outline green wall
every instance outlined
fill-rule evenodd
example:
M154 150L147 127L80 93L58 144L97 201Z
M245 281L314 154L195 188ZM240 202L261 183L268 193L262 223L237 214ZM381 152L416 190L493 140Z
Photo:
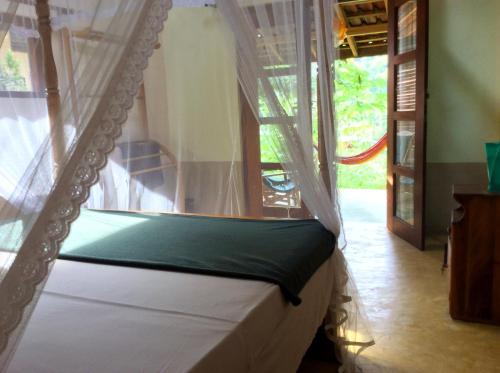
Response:
M429 0L429 61L427 133L426 229L430 233L444 233L449 226L451 211L458 206L452 196L453 185L460 184L486 185L487 179L484 150L484 142L500 140L500 0Z
M429 0L430 8L429 41L429 91L430 97L428 103L428 162L446 162L455 163L485 162L483 143L487 141L500 141L500 0Z

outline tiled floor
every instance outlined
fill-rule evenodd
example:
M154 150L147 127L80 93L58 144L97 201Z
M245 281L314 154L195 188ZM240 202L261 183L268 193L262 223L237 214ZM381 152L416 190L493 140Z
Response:
M368 316L376 345L364 351L359 361L364 372L454 372L478 372L483 373L500 372L500 327L452 321L448 313L448 284L447 273L441 273L443 247L440 240L430 241L427 251L421 252L388 232L384 223L385 209L384 194L359 191L346 191L342 197L346 236L349 245L345 253L353 273ZM363 209L368 209L367 218L363 219Z

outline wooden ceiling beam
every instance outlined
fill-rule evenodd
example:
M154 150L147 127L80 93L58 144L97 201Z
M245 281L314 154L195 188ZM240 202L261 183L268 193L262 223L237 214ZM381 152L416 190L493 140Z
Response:
M346 34L349 38L349 36L355 37L353 36L358 36L376 34L383 33L388 31L388 28L386 23L376 23L378 24L360 26L354 27L348 27Z
M384 43L375 43L371 44L367 44L359 45L359 50L367 49L368 48L373 48L386 47L388 46Z
M380 1L381 0L347 0L339 2L338 1L338 5L343 6L341 7L346 6L357 5L373 3Z
M372 38L362 39L355 40L359 44L364 44L372 42L372 43L378 41L383 41L385 44L387 41L387 37L385 34L384 36Z
M378 9L380 10L363 11L347 15L346 13L346 17L348 19L355 19L364 17L377 16L381 16L386 15L386 12L384 8L384 10Z
M349 25L348 20L345 13L343 8L338 4L340 3L336 3L335 6L335 10L339 19L344 23L347 28ZM346 36L346 38L352 53L354 57L358 56L358 53L355 38L352 36Z
M360 48L358 51L359 54L358 57L372 56L381 55L387 54L387 45L382 45L384 46L380 46L368 48ZM339 51L339 59L353 58L352 51L348 48L341 48Z
M347 41L351 50L353 54L353 56L357 57L358 55L357 45L355 40L354 37L350 36L347 36Z

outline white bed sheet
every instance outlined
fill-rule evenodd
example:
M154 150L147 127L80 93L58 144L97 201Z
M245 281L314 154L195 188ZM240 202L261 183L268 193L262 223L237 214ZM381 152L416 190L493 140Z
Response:
M296 307L285 301L278 286L263 282L183 273L83 263L58 260L55 265L9 367L7 372L121 372L292 372L296 370L326 312L333 284L332 259L328 259L316 272L301 292L302 304Z

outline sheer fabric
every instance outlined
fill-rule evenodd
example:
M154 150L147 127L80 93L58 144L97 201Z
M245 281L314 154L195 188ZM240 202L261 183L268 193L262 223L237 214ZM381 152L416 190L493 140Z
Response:
M298 206L275 204L271 209L263 208L257 217L281 216L276 213L285 206L287 217L304 204L308 211L303 217L314 216L339 237L339 247L344 246L336 186L336 145L333 94L335 36L332 31L335 20L331 1L248 1L218 0L215 7L197 6L204 2L175 2L160 38L160 47L155 52L145 73L144 94L136 100L135 115L130 116L97 186L93 188L87 206L93 208L190 213L236 216L255 216L248 199L250 161L244 157L249 145L242 112L245 105L249 105L260 129L261 165L270 160L278 164L294 189L282 201L298 190ZM333 293L327 328L330 335L343 349L346 370L352 369L353 355L372 343L343 253L340 249L335 251L336 267L336 285ZM261 201L265 196L267 179L263 168ZM264 150L271 152L265 160ZM284 184L279 180L274 188Z
M102 171L99 183L92 190L87 206L93 208L191 213L237 216L245 216L245 211L237 72L234 62L234 48L227 45L228 30L214 7L174 6L159 40L159 47L155 51L145 72L143 90L137 98L106 168Z
M334 25L336 21L332 2L319 0L309 1L305 0L264 2L256 0L236 1L218 0L218 7L230 27L235 39L239 81L255 115L262 125L275 121L270 136L275 156L300 189L301 197L311 214L339 237L339 247L344 246L341 220L336 190L337 170L333 92L335 45ZM354 370L354 356L364 348L373 344L355 287L341 249L335 251L335 285L326 327L330 337L340 345L345 370Z
M142 78L142 72L156 43L156 36L163 24L169 2L157 0L134 1L128 0L49 2L55 63L59 79L59 109L50 118L44 93L45 88L44 71L39 31L35 9L36 2L0 1L2 13L0 32L1 51L0 128L2 132L0 154L1 171L0 202L1 243L0 254L0 335L1 367L5 365L15 344L22 321L29 318L30 308L48 273L48 265L56 258L60 243L68 233L69 225L78 215L80 204L87 198L89 186L97 180L97 170L104 165L106 153L110 151ZM49 94L54 94L54 87L50 87Z
M342 227L336 188L336 145L333 94L334 18L332 2L319 0L267 1L258 0L174 1L164 31L157 37L170 3L162 0L123 0L79 2L52 3L52 42L61 98L59 121L64 124L62 134L55 136L44 96L40 94L44 87L33 78L24 94L14 93L10 86L1 107L0 130L9 137L0 139L0 185L1 261L0 350L7 342L7 337L19 324L22 310L42 288L48 265L57 257L59 246L67 234L70 222L77 218L80 205L86 208L205 214L244 217L316 217L339 238L339 246L343 247ZM336 264L334 289L325 327L330 335L342 348L345 370L354 369L352 356L371 343L370 335L361 326L363 319L342 250L334 251ZM33 6L0 1L7 16L2 18L0 40L4 49L17 28L21 28L26 46L30 77L34 77L41 48ZM5 362L16 340L14 334L2 356ZM60 139L64 150L62 156L54 151L54 141ZM20 16L26 18L31 27L18 26ZM23 315L29 318L29 306Z

